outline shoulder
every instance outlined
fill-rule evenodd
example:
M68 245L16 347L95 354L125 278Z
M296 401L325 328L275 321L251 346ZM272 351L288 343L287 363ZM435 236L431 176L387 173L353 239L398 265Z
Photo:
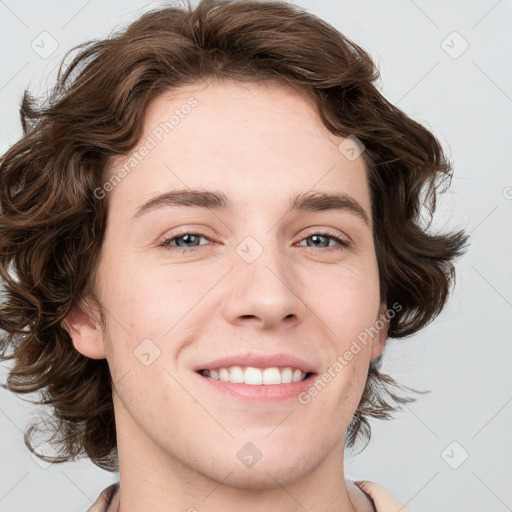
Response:
M376 508L370 495L365 492L353 481L346 479L345 481L349 497L354 509L358 512L376 512Z
M402 512L411 512L403 506L390 492L382 486L372 481L360 481L356 483L352 482L368 499L371 503L373 508L368 509L368 511L375 512L386 512L398 510ZM366 509L361 509L361 512L366 512Z
M112 503L113 499L117 492L119 488L119 483L114 483L105 488L100 494L96 500L86 512L109 512L109 507Z

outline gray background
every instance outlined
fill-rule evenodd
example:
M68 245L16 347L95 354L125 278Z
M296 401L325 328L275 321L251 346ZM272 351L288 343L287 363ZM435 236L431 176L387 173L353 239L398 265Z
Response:
M457 285L448 305L436 321L417 335L405 340L388 340L383 368L403 384L433 391L407 407L392 421L373 422L372 443L356 457L347 453L346 478L378 481L414 511L512 511L511 461L512 443L509 434L512 415L512 343L512 267L511 263L512 159L510 120L512 113L512 36L512 4L510 0L455 1L397 0L389 1L303 0L294 2L319 15L369 51L380 67L384 95L415 119L435 131L456 167L451 189L441 201L435 226L442 229L466 228L471 234L471 249L457 264ZM101 38L163 2L82 0L45 2L0 0L0 110L0 152L4 152L22 134L17 111L24 87L36 94L51 86L64 51L88 39ZM103 488L117 480L117 475L103 471L87 461L48 465L35 462L24 444L22 432L32 415L40 411L7 392L0 390L0 511L85 511ZM45 30L58 42L58 49L44 59L30 46ZM0 368L0 380L5 381L6 368Z

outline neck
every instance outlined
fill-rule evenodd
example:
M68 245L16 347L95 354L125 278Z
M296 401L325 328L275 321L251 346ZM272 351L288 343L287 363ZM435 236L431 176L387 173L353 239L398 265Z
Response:
M196 473L194 481L188 481L188 485L179 485L178 482L183 483L183 479L179 478L165 480L154 473L141 474L137 471L126 472L120 469L120 488L113 505L113 512L133 512L143 510L151 510L155 512L162 512L172 510L182 510L190 512L222 510L226 512L238 512L242 510L250 510L256 512L298 512L320 510L327 512L360 512L355 506L356 499L362 500L356 493L360 493L351 482L345 482L344 478L329 479L321 478L322 472L318 472L310 478L282 487L276 478L274 488L244 489L230 486L224 482L213 480Z
M116 417L120 480L119 491L111 507L116 512L134 512L142 510L161 512L172 510L181 510L189 512L221 510L225 512L238 512L243 509L255 512L297 512L321 510L325 512L358 512L354 505L357 501L355 486L345 482L343 465L344 447L344 436L340 437L327 456L316 465L309 459L305 459L289 468L280 463L278 468L265 462L264 456L252 468L247 468L235 457L227 463L224 456L226 451L236 454L240 447L240 440L232 440L233 446L218 454L213 448L211 457L192 456L176 441L176 449L172 452L150 438L138 427L125 409L117 404ZM311 466L311 471L301 470Z

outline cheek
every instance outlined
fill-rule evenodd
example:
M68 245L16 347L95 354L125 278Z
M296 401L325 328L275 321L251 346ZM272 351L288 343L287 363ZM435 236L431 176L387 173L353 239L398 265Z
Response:
M334 415L333 420L340 425L348 425L357 407L365 385L368 373L374 327L379 307L379 293L378 274L375 267L370 264L365 268L358 269L345 267L337 272L331 272L323 276L317 276L316 285L310 288L310 294L307 303L321 321L322 331L322 343L318 342L319 350L325 351L324 366L319 383L313 387L304 398L304 403L310 400L323 409L319 414Z
M210 271L191 273L190 266L153 265L149 266L125 264L122 269L117 269L108 276L105 288L104 303L110 313L109 317L107 343L109 359L113 364L117 377L121 377L133 368L141 369L140 363L160 364L172 369L180 351L189 339L193 338L199 328L198 313L207 304L206 295L217 283L219 273ZM208 309L208 321L219 310L212 304ZM144 378L150 377L147 370Z
M127 331L138 337L143 336L161 338L170 330L179 319L185 316L205 293L209 285L209 281L192 275L187 271L160 265L148 267L134 261L133 264L125 263L122 270L118 269L109 275L107 281L105 303L110 305L112 309L112 314Z
M365 386L368 370L368 359L356 356L348 365L345 369L346 373L343 390L340 401L341 402L339 407L342 412L342 418L341 420L344 425L348 425L352 419L357 408Z
M372 264L365 267L355 268L344 267L337 271L331 271L322 276L315 276L315 285L307 284L310 289L308 294L310 298L308 302L320 318L330 330L331 336L338 340L340 350L350 340L356 337L375 322L380 303L378 273Z
M311 409L308 415L312 430L318 428L318 418L329 418L329 423L338 428L340 432L348 427L358 406L365 386L368 370L368 359L361 351L358 355L354 355L350 361L334 358L317 380L306 392L299 397L300 403Z

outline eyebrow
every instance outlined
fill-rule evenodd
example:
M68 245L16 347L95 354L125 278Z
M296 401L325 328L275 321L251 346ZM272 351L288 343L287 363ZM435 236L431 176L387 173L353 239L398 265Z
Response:
M138 207L132 219L138 218L151 211L164 207L190 207L228 211L233 209L233 205L227 196L222 192L199 189L185 189L181 190L175 190L163 193L150 199ZM289 212L296 211L314 211L337 210L346 211L355 215L360 219L371 229L371 225L369 217L362 205L352 197L343 193L305 192L290 198L289 205Z

